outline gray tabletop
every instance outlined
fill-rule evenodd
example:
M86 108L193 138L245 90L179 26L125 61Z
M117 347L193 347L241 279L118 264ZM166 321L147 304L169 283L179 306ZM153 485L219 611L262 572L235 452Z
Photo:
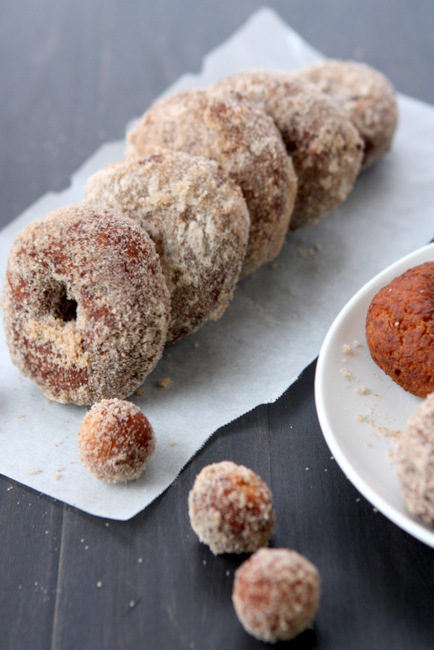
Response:
M218 431L183 471L171 487L146 510L127 522L114 522L92 517L0 476L0 649L87 649L91 650L260 648L265 646L245 633L237 620L231 603L232 575L243 559L235 555L214 557L191 531L186 507L187 495L197 473L208 463L228 458L254 468L270 485L280 515L271 545L295 548L307 555L318 567L322 577L322 599L314 628L282 647L339 650L385 649L424 650L434 647L434 552L394 525L362 498L330 457L317 420L313 394L315 362L275 404L261 406ZM67 187L71 174L101 143L123 137L126 121L142 112L158 94L185 72L199 70L203 56L237 29L262 4L252 1L164 0L154 2L134 0L16 1L0 0L0 225L5 225L45 192ZM434 4L423 0L386 0L361 2L356 0L293 0L268 3L282 18L318 49L330 57L360 59L382 70L400 91L434 104L433 41Z

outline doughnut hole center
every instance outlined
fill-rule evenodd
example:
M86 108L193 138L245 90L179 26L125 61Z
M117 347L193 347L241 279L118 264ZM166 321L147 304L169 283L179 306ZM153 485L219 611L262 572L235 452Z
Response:
M67 287L64 283L58 282L51 289L50 295L48 303L49 307L49 313L57 319L63 322L75 321L77 317L77 302L72 298L68 297Z

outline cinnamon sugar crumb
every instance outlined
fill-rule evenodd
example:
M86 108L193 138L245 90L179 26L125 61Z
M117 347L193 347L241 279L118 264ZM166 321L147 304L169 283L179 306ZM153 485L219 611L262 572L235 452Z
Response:
M173 383L172 380L168 377L166 377L157 382L157 386L161 388L167 388Z
M365 386L360 385L362 386L356 386L355 392L360 395L366 395L370 394L371 391Z

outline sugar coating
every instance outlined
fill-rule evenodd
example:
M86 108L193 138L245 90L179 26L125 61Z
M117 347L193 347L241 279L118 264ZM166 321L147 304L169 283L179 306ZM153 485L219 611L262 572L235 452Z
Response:
M362 143L357 132L344 112L332 101L309 82L296 79L293 74L283 71L254 69L239 72L219 80L214 86L227 91L231 89L241 93L265 111L274 121L283 139L288 153L291 157L298 180L298 190L290 225L291 229L312 225L346 199L359 172L362 156Z
M154 453L156 445L156 438L150 423L140 409L134 403L114 398L107 400L103 400L93 405L85 417L78 432L78 448L80 460L90 473L99 479L112 483L136 480L142 473Z
M271 643L292 639L311 626L318 609L320 593L320 578L316 567L306 558L294 550L261 548L240 566L235 573L232 598L236 613L245 630L258 639Z
M144 230L130 219L109 209L77 204L60 208L26 226L17 236L10 249L2 297L6 338L12 360L22 373L33 380L48 398L64 403L91 404L104 398L129 396L138 387L160 358L166 341L170 309L170 298L154 244Z
M419 406L410 417L397 441L396 450L396 470L403 498L409 511L430 525L434 525L434 393L431 393Z
M376 293L369 306L366 319L366 334L367 342L372 359L395 382L407 391L419 397L425 397L434 391L434 262L427 262L411 268L397 277Z
M263 480L249 468L227 460L204 467L197 477L188 498L189 517L193 529L201 541L209 546L213 554L251 552L267 544L274 527L275 517L270 490Z
M366 168L381 157L390 149L398 122L398 111L396 93L390 81L379 71L364 63L349 61L329 60L302 69L299 74L300 79L311 81L323 92L330 96L345 112L356 128L364 142L364 156L362 166Z
M208 320L216 320L223 314L231 298L243 264L249 235L250 221L246 204L239 188L224 173L220 166L211 159L162 148L152 147L142 158L121 161L107 166L89 179L85 188L85 201L103 204L122 212L134 219L146 230L155 243L171 298L171 316L167 341L173 342L195 331Z
M126 157L140 156L149 145L157 145L211 158L218 161L230 178L240 186L248 207L251 223L248 245L241 276L246 276L263 264L275 258L283 245L294 205L297 183L295 172L280 135L271 118L240 95L233 93L229 94L209 89L198 89L178 92L168 95L153 105L141 118L135 128L127 134Z

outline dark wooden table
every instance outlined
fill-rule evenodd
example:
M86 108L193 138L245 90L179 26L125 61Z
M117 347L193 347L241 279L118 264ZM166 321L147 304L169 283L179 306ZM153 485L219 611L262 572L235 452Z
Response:
M360 496L331 458L318 424L313 397L314 363L275 404L258 408L217 432L160 498L129 522L113 522L91 517L0 476L0 649L33 650L222 649L260 648L264 646L242 631L231 605L232 578L241 557L214 557L205 546L199 544L189 525L186 502L194 477L205 464L227 458L254 468L271 486L279 516L272 545L297 548L315 562L322 575L322 600L314 629L284 647L341 650L428 650L434 647L434 552L388 521ZM86 0L62 1L0 0L0 219L3 226L41 195L67 187L71 173L104 141L122 138L126 121L138 114L181 73L199 70L203 55L226 38L262 5L257 1L163 0ZM293 0L269 2L290 25L327 56L362 59L384 71L400 91L433 103L434 4L423 0Z

